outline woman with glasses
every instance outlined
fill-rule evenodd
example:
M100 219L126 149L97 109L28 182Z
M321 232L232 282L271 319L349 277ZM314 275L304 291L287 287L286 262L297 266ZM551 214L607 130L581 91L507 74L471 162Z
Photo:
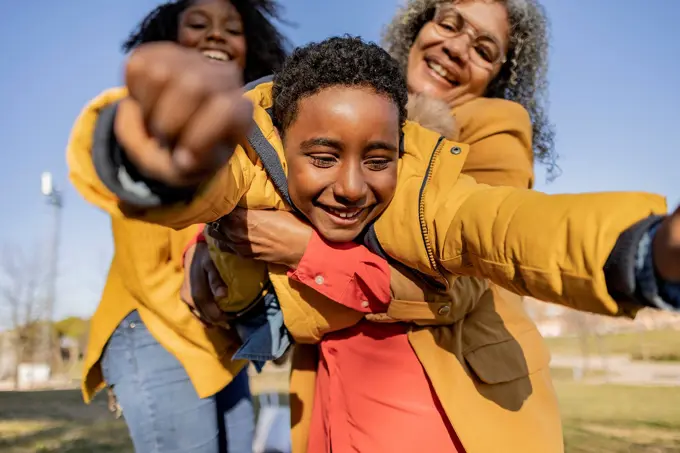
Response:
M459 132L458 140L471 145L471 152L463 171L484 183L531 188L534 180L533 159L547 166L549 178L556 175L553 128L547 117L548 22L543 8L537 0L410 0L388 26L384 38L384 46L400 63L407 75L410 92L442 100L450 107Z

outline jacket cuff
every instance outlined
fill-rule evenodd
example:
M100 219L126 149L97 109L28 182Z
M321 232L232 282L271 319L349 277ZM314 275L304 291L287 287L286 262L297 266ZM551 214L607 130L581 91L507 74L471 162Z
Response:
M139 208L151 208L183 202L188 202L192 200L198 188L174 188L142 176L128 159L124 149L117 141L114 131L114 123L118 105L118 101L100 110L95 127L92 148L92 157L94 166L98 176L106 187L120 199L122 203Z
M636 264L638 257L641 242L651 228L662 220L664 216L650 216L638 222L627 229L620 235L604 266L604 272L609 295L619 303L628 303L638 306L655 306L642 293L639 288L637 272L639 268Z
M639 244L636 262L636 277L638 292L647 303L649 305L660 309L672 311L680 311L680 284L669 282L660 277L656 271L654 264L654 256L652 244L660 223L660 221L651 227L645 234Z
M302 258L295 269L290 269L287 274L290 278L312 288L334 302L342 304L349 287L352 282L353 273L344 272L345 266L337 266L338 260L337 250L330 247L320 237L318 233L314 230ZM346 254L352 254L347 247L355 244L337 244ZM343 258L349 258L345 254Z

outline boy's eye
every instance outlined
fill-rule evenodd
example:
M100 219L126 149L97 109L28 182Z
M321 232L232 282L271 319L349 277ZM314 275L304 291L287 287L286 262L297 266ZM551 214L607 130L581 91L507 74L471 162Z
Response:
M390 161L389 159L371 159L366 162L366 166L371 170L376 171L384 170L389 165Z
M314 166L321 168L329 168L335 164L337 158L330 156L310 156L311 161Z

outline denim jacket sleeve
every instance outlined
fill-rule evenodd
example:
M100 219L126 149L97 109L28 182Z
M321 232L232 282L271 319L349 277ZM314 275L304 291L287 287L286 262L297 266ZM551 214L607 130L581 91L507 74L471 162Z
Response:
M659 277L654 268L652 241L660 224L666 216L650 216L632 225L621 234L609 256L604 268L608 290L611 296L618 301L628 301L638 306L649 307L667 310L680 310L680 297L679 284L665 281Z
M645 302L650 306L666 310L675 311L680 311L680 283L674 283L668 282L661 278L656 272L654 266L654 256L652 244L661 222L659 220L647 229L643 235L638 245L635 263L635 270L636 284L639 293Z

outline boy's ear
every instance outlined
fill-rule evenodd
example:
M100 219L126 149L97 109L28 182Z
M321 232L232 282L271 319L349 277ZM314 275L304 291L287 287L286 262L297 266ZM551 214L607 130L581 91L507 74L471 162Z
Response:
M451 109L445 102L422 94L413 95L409 93L409 99L407 105L407 109L408 119L418 123L422 126L437 132L450 140L456 140L458 133L455 120L452 114Z

